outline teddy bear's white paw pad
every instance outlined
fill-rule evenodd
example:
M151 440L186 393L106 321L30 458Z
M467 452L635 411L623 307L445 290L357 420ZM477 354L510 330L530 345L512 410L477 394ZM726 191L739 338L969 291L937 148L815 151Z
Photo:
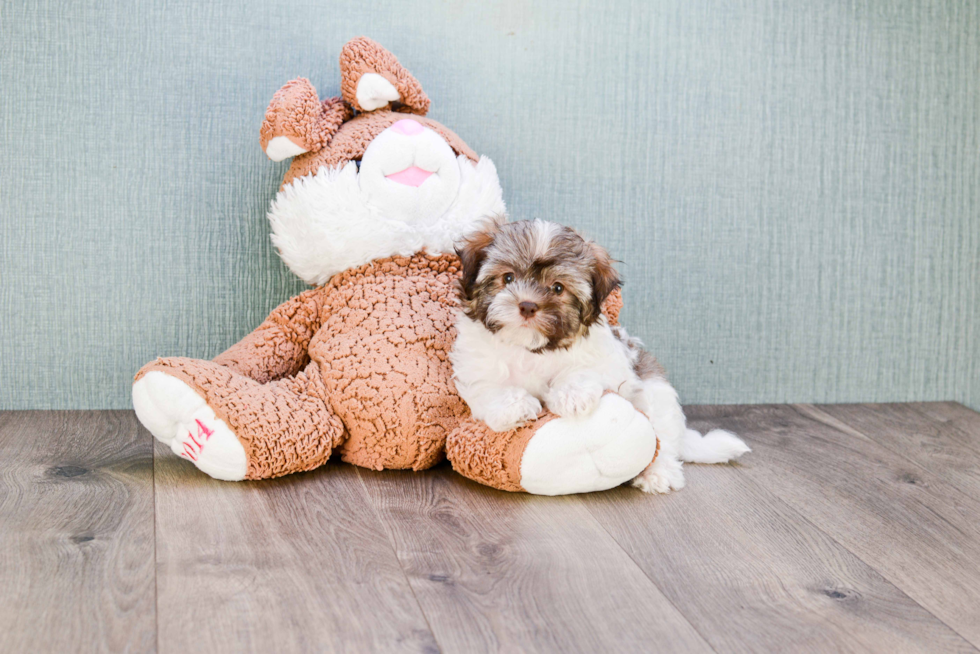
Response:
M395 87L384 77L376 73L364 73L357 82L356 95L357 102L364 111L372 111L383 107L392 102L400 101L400 95Z
M621 396L610 394L602 397L595 412L583 418L557 418L543 425L527 444L521 464L521 486L531 494L554 495L589 492L615 487L635 477L648 466L655 453L657 440L650 422Z
M178 423L186 422L197 409L205 405L205 400L185 383L174 377L159 371L151 371L133 384L132 395L134 408L141 423L161 442L170 445L177 434Z
M196 412L191 422L181 424L176 437L171 444L171 449L178 455L193 462L201 471L216 479L231 481L238 481L244 479L247 469L247 461L244 449L238 439L222 420L216 417L213 411L206 404Z
M133 403L138 419L157 439L166 444L178 455L193 462L201 471L215 478L225 480L243 480L247 471L247 458L243 447L230 428L218 418L202 397L184 382L161 371L150 371L133 385Z

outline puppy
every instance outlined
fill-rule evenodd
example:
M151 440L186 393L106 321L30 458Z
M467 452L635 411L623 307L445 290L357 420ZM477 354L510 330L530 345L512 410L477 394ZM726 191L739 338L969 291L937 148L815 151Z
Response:
M622 328L609 326L601 311L603 302L621 283L607 252L571 229L554 223L537 220L505 224L499 221L456 247L463 268L458 290L461 309L456 322L457 336L451 356L457 389L475 416L496 431L507 431L537 417L543 405L561 417L585 416L595 410L604 391L615 391L627 399L650 420L660 441L660 452L653 463L632 483L646 492L666 492L684 487L682 461L724 463L750 450L736 435L718 429L702 437L697 431L689 430L675 391L656 359Z

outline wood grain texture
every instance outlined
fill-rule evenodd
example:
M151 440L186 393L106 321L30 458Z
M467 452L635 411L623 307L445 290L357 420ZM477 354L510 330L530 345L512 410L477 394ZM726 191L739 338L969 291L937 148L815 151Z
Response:
M129 412L0 412L0 651L290 652L295 651L735 651L977 651L980 616L980 503L973 494L980 416L955 402L912 405L687 407L691 426L731 428L744 436L754 451L733 466L688 466L688 488L666 496L649 496L627 487L585 496L551 498L499 492L465 480L444 466L425 472L372 472L333 462L316 471L265 482L228 483L211 480L157 444Z
M808 414L819 421L846 431L851 429L930 471L934 475L975 499L980 501L980 430L966 431L954 422L952 403L938 403L935 408L919 411L913 405L899 404L822 405L808 408ZM942 422L929 415L930 411L947 417ZM964 410L972 415L980 417L976 412Z
M972 644L980 645L980 503L965 495L919 465L908 460L851 429L843 430L816 420L807 406L747 406L739 407L689 407L689 422L697 429L722 426L747 435L754 452L739 470L759 486L778 496L809 521L832 537Z
M155 641L153 500L151 436L139 426L133 412L32 412L0 413L0 652L153 652Z
M662 645L672 651L711 651L705 642L574 497L547 498L501 492L471 483L444 466L422 473L357 471L391 538L417 598L441 647L447 652L521 651L536 652L648 651Z
M211 480L158 444L156 452L156 483L158 610L160 652L192 652L435 651L437 647L384 532L366 498L353 466L328 464L315 471L270 481L229 483Z
M956 402L917 402L908 405L941 425L955 428L949 435L964 446L974 450L980 450L980 413Z
M889 651L896 652L977 651L964 639L772 493L750 480L738 466L686 466L688 486L681 492L655 498L627 488L581 497L581 501L717 652L802 652ZM741 434L752 441L752 433Z

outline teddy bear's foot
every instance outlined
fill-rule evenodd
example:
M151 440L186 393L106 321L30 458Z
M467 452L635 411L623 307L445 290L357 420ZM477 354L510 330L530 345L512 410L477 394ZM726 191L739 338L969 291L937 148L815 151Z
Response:
M625 399L619 395L607 394L600 401L597 409L588 416L559 418L544 424L527 443L521 462L521 485L527 492L544 495L556 495L589 492L609 489L632 479L644 470L653 459L657 449L657 440L651 423Z
M463 422L447 439L447 454L457 472L480 483L503 490L549 495L581 493L608 489L631 480L643 471L657 455L658 441L651 423L624 398L615 394L606 394L601 398L595 411L587 416L558 418L548 411L533 422L509 432L495 433L485 424L472 419Z
M134 407L138 418L157 439L169 446L175 454L190 461L203 472L216 479L238 481L245 478L247 470L247 459L245 450L231 429L219 418L200 395L184 382L161 371L150 371L135 382L132 391Z

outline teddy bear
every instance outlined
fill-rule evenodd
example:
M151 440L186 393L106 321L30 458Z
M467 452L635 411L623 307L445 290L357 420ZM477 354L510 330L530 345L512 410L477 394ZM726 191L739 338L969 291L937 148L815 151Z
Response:
M261 126L260 143L269 159L293 159L268 212L273 242L286 266L312 287L278 306L256 329L211 361L171 356L144 365L136 374L131 392L137 417L154 436L204 473L221 480L259 480L317 468L333 456L364 468L425 470L447 457L456 472L496 489L551 495L599 491L630 481L655 459L659 442L650 421L615 392L604 395L596 411L585 418L562 418L546 412L515 430L498 434L473 418L455 390L449 356L455 335L456 285L462 268L454 244L506 213L493 161L477 154L454 132L427 116L430 102L418 81L390 53L369 38L358 37L345 44L340 55L341 96L321 100L308 79L291 80L274 95ZM608 319L615 324L622 302L617 291L603 305Z

